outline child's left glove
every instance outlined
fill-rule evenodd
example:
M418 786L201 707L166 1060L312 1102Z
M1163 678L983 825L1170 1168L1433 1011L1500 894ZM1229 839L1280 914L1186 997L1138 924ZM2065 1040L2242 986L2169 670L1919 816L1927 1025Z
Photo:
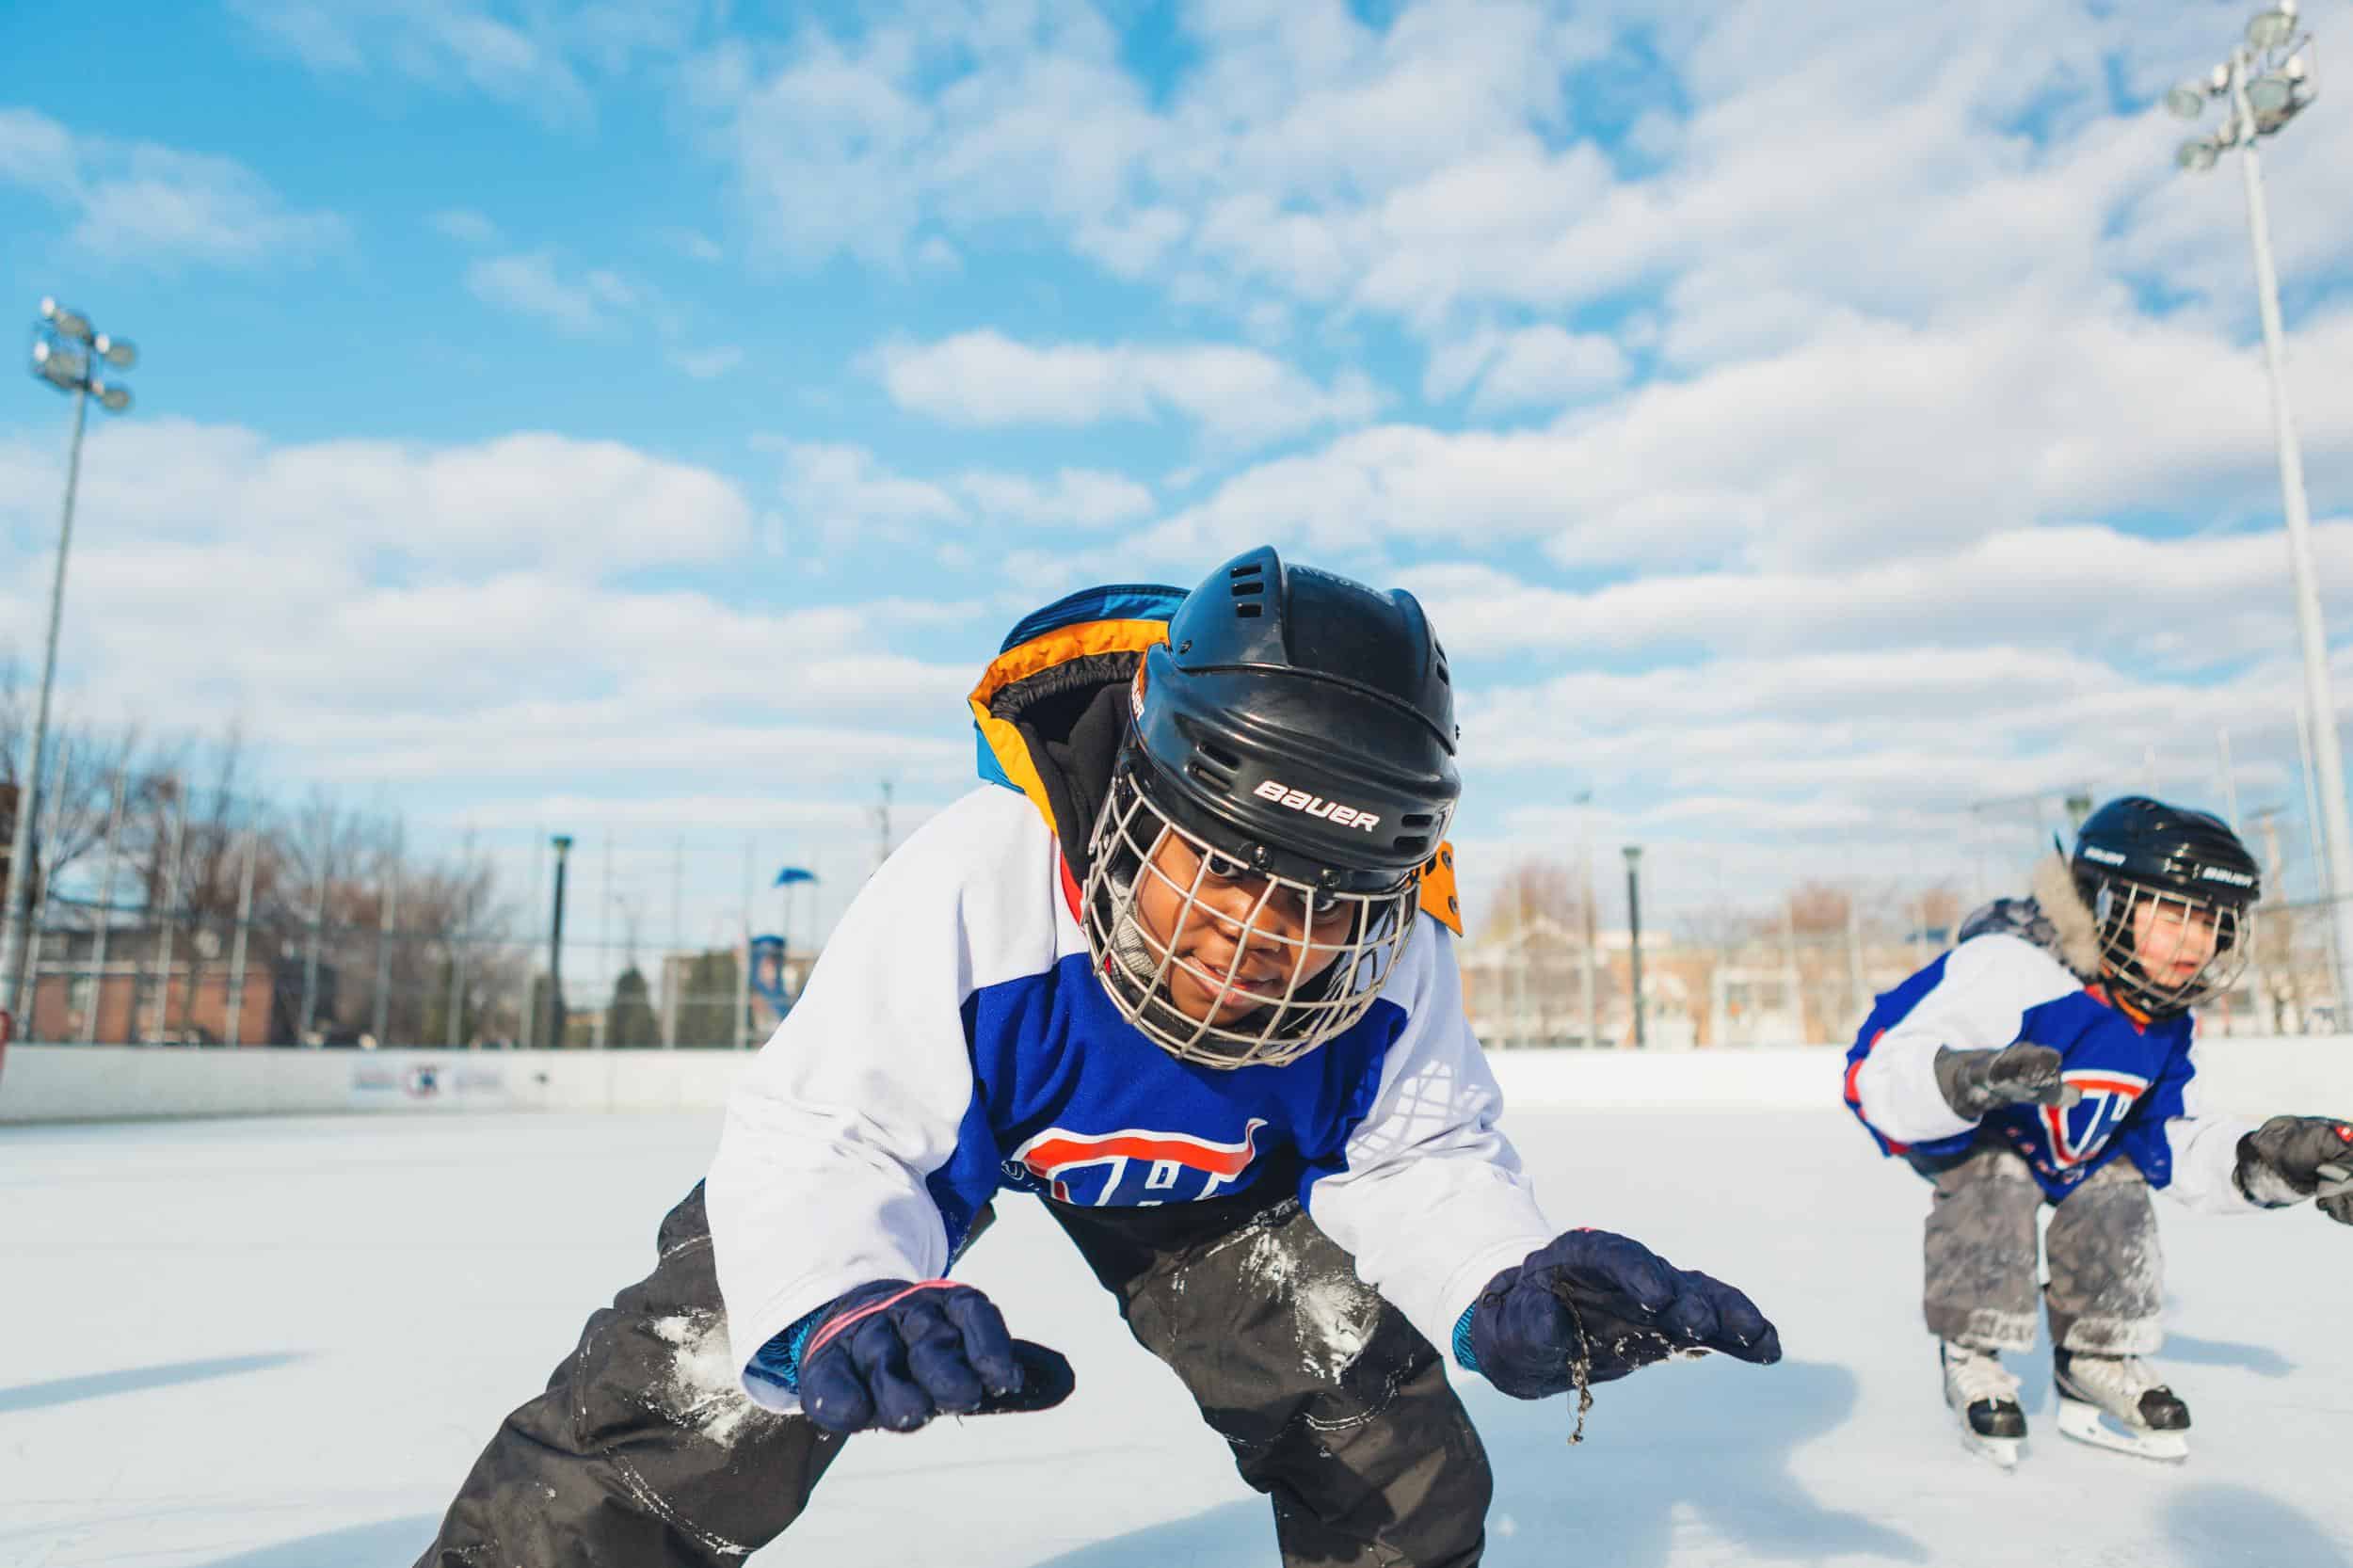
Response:
M1567 1233L1496 1276L1470 1310L1456 1336L1457 1357L1513 1398L1538 1399L1566 1391L1575 1382L1573 1364L1589 1357L1586 1383L1611 1381L1682 1351L1715 1350L1753 1364L1769 1365L1782 1357L1777 1331L1744 1293L1702 1272L1676 1269L1638 1241L1608 1232L1581 1230Z
M2328 1117L2281 1115L2273 1117L2239 1140L2235 1180L2242 1193L2261 1207L2283 1207L2311 1198L2333 1221L2353 1225L2353 1123Z
M797 1363L797 1390L808 1419L827 1431L843 1434L865 1430L915 1431L937 1416L1036 1411L1056 1405L1071 1392L1075 1382L1067 1360L1045 1346L1011 1337L999 1308L975 1288L943 1280L879 1280L846 1293L788 1333L806 1331L805 1338L791 1351Z

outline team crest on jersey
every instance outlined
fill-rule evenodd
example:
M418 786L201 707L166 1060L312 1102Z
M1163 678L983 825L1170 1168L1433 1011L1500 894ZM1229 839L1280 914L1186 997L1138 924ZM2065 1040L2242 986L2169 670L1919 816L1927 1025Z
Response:
M2064 1072L2064 1082L2079 1090L2082 1097L2073 1108L2044 1107L2041 1113L2055 1162L2062 1169L2084 1163L2097 1154L2128 1115L2150 1085L2147 1078L2110 1069L2082 1069Z
M1235 1184L1255 1158L1255 1134L1267 1121L1251 1117L1237 1143L1217 1143L1185 1134L1132 1129L1105 1134L1086 1134L1050 1128L1024 1143L1006 1162L1007 1175L1042 1188L1058 1201L1096 1207L1121 1206L1144 1207L1201 1200Z

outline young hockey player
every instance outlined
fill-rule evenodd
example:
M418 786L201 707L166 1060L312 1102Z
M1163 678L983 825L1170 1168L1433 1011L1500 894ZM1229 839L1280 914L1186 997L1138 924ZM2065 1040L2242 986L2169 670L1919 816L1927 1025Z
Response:
M2053 855L2034 873L2031 898L1998 900L1962 922L1958 945L1879 1000L1849 1054L1845 1099L1887 1154L1903 1157L1935 1187L1926 1232L1926 1319L1940 1346L1946 1400L1962 1419L1964 1442L2005 1465L2015 1464L2026 1421L1999 1352L2031 1348L2036 1334L2037 1210L2050 1204L2044 1306L2050 1318L2061 1432L2083 1441L2160 1459L2185 1456L2189 1412L2143 1360L2161 1345L2162 1264L2151 1188L2207 1212L2250 1212L2315 1198L2330 1219L2353 1224L2353 1128L2339 1118L2281 1115L2256 1124L2201 1111L2190 1008L2230 988L2250 952L2259 868L2218 818L2135 796L2111 801L2083 823L2071 859Z
M1268 1495L1285 1563L1465 1568L1481 1558L1491 1481L1481 1443L1446 1378L1441 1351L1521 1399L1622 1376L1684 1350L1775 1362L1778 1335L1743 1293L1617 1236L1548 1224L1497 1123L1498 1093L1466 1024L1452 949L1451 853L1441 842L1459 791L1449 671L1417 601L1285 563L1265 548L1221 567L1192 593L1132 585L1077 594L1016 625L971 697L985 783L914 834L858 894L792 1012L734 1093L710 1176L665 1220L655 1272L595 1316L545 1394L511 1415L465 1483L422 1568L717 1568L784 1531L849 1433L918 1429L937 1416L1040 1410L1070 1392L1068 1364L1010 1329L982 1291L941 1277L1007 1189L1035 1193L1116 1301L1135 1337L1179 1376L1253 1487Z

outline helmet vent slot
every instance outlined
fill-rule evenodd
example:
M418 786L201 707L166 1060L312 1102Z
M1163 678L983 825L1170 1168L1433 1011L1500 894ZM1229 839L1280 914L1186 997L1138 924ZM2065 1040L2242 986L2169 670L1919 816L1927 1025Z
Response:
M1430 826L1434 822L1434 815L1431 813L1407 813L1401 820L1401 826L1410 828Z
M1263 615L1263 604L1254 600L1241 600L1237 602L1235 609L1238 616L1247 618L1257 618Z
M1235 788L1236 781L1232 775L1209 765L1195 758L1187 761L1186 772L1198 782L1215 791L1229 792Z
M1195 739L1200 755L1216 767L1229 772L1240 767L1241 758L1225 748L1211 743Z
M1418 854L1429 848L1430 840L1427 833L1418 835L1401 835L1392 841L1398 852Z

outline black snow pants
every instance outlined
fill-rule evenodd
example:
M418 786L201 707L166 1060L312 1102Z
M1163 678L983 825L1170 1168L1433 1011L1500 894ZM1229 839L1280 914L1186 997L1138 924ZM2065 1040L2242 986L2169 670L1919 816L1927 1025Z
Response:
M1482 1447L1430 1342L1356 1276L1351 1258L1317 1228L1279 1176L1234 1197L1145 1208L1092 1209L1047 1202L1144 1345L1178 1374L1209 1424L1229 1442L1242 1480L1271 1498L1281 1560L1291 1568L1468 1568L1481 1559L1492 1480ZM803 1418L760 1411L741 1393L725 1327L700 1186L664 1218L654 1272L594 1315L543 1394L510 1414L474 1465L418 1568L715 1568L737 1563L790 1527L843 1443ZM952 1548L953 1522L941 1521L943 1553Z

